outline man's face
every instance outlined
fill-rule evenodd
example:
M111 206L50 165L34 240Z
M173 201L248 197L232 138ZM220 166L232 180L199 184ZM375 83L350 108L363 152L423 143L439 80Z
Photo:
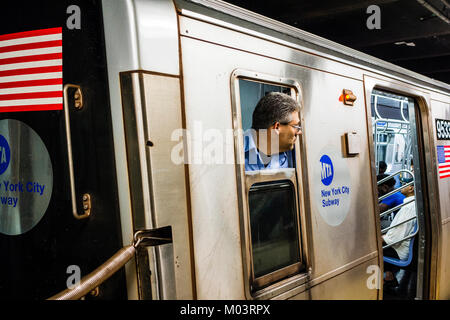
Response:
M279 124L278 128L279 136L279 144L280 152L285 152L293 149L298 136L303 132L297 128L292 126L300 126L299 112L293 112L291 115L291 121L287 124Z
M378 195L381 196L385 194L389 191L389 187L384 183L380 185L378 185Z
M413 185L409 185L411 186L404 187L401 191L402 194L406 196L413 193L414 188Z

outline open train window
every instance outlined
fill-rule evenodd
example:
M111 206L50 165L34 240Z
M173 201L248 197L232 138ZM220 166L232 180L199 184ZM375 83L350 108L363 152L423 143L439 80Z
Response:
M239 70L234 72L233 83L234 120L235 130L240 132L235 139L235 145L237 165L236 169L241 195L241 235L245 244L243 248L244 262L249 292L253 297L261 295L263 288L265 292L272 289L280 291L277 285L283 279L287 279L305 270L304 251L302 246L303 204L301 173L301 135L296 130L301 130L301 111L300 86L294 81ZM258 162L258 166L248 167L248 132L255 129L253 113L260 100L273 92L284 93L293 98L297 103L298 108L294 117L288 117L286 121L278 121L295 134L290 150L278 152L270 156L275 157L280 154L275 166L263 166ZM288 155L286 164L281 157L282 152ZM260 139L254 146L260 154Z

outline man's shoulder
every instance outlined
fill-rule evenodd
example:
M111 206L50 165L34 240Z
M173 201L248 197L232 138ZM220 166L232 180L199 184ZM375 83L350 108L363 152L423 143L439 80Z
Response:
M395 193L396 197L403 200L404 199L407 197L399 191Z
M405 196L399 191L397 191L397 192L388 197L389 198L403 201L405 198Z
M244 132L243 136L244 142L244 152L248 152L251 149L256 149L256 145L254 139L254 133L253 135L254 129L248 129Z
M389 206L397 205L403 203L403 201L405 198L405 197L401 192L397 192L385 198L381 203L387 204Z

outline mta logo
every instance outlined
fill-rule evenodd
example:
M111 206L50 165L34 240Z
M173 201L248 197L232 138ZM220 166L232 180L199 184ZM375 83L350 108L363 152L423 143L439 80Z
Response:
M328 155L324 155L320 158L321 168L321 179L322 183L326 186L330 185L333 179L334 174L334 170L333 165L331 160Z
M9 166L10 158L10 150L9 145L6 139L1 135L0 136L0 175L4 173L8 167Z

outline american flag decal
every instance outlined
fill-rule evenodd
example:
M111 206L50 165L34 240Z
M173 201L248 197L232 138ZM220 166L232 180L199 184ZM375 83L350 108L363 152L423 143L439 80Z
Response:
M437 146L438 167L439 173L439 178L441 179L450 177L450 146Z
M62 27L36 30L3 35L0 35L0 112L36 111L47 110L61 110L63 106L62 53Z

